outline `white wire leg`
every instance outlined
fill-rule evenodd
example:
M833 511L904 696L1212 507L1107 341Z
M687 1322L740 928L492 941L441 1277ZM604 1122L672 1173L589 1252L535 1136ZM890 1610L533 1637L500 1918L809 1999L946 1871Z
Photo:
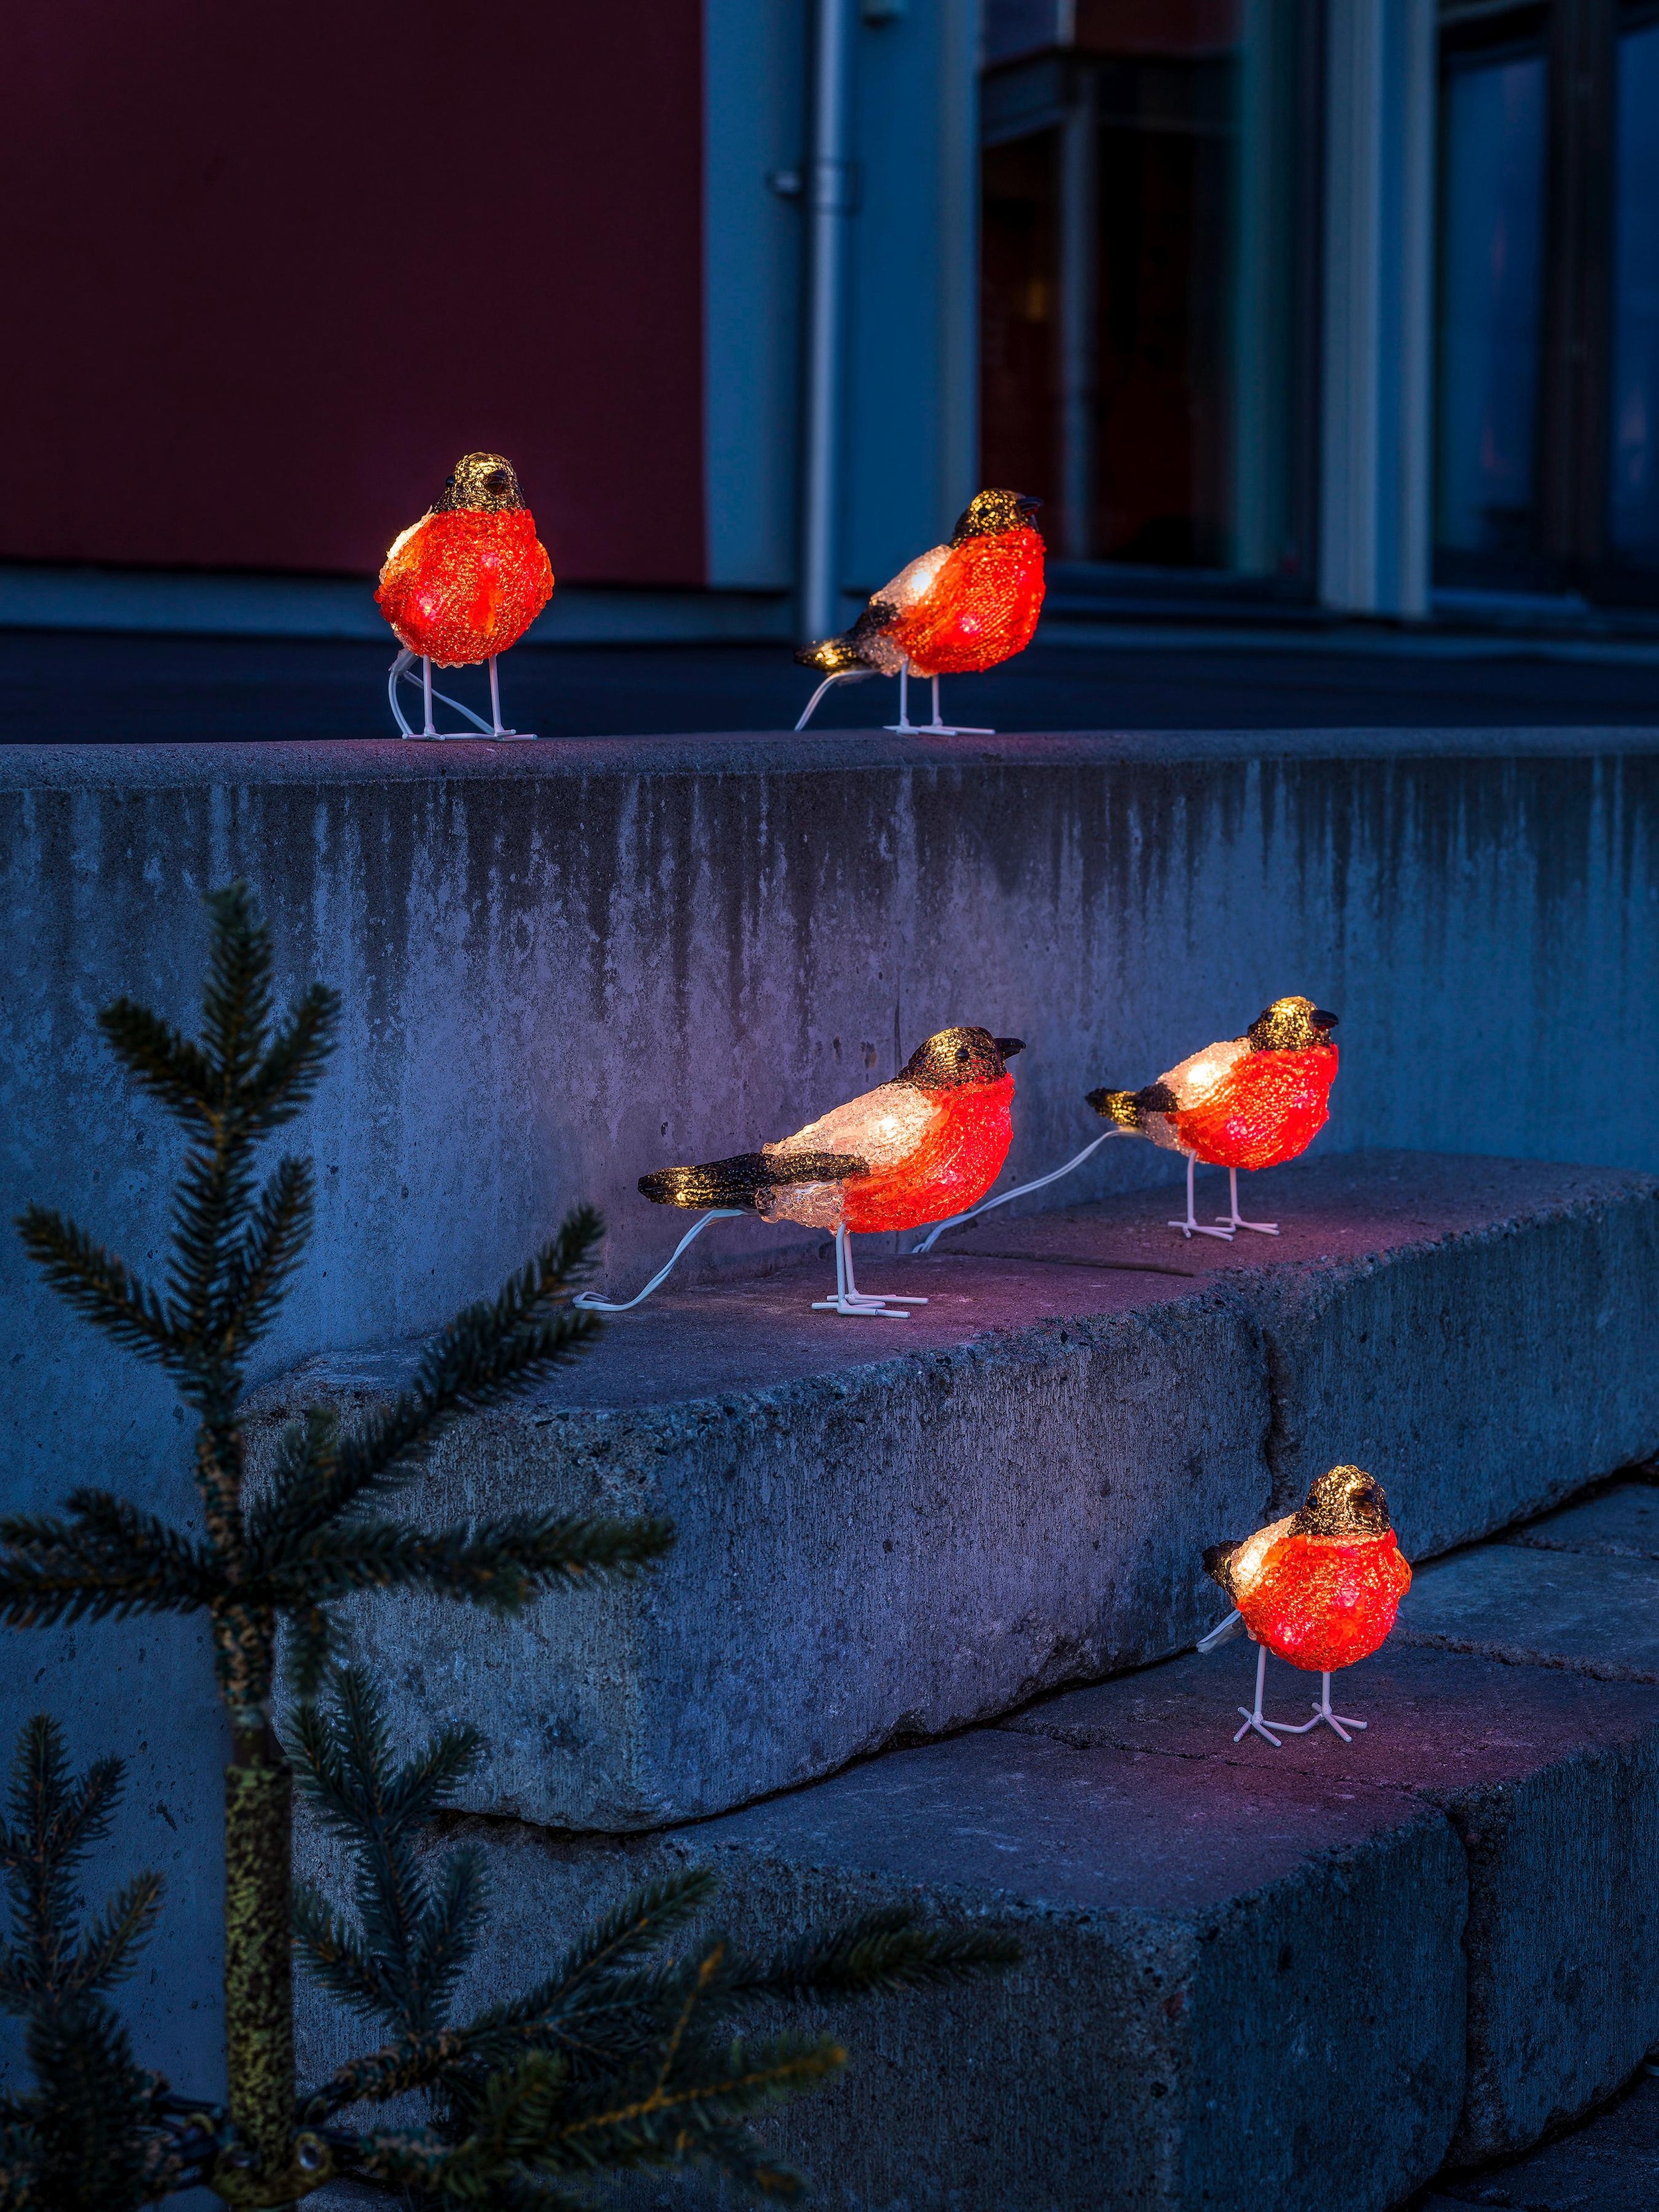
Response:
M489 659L491 708L494 726L489 734L497 740L536 741L536 732L523 733L504 727L501 722L497 660L497 656L492 654Z
M908 710L908 682L910 671L907 663L901 666L899 672L900 698L898 720L894 725L884 726L893 733L917 733L919 726L910 721Z
M812 1310L835 1311L844 1316L895 1318L908 1318L908 1307L928 1303L927 1297L866 1294L859 1291L854 1280L849 1235L844 1224L838 1224L835 1235L836 1285L834 1297L813 1303Z
M1215 1218L1231 1232L1242 1229L1265 1234L1278 1235L1279 1231L1278 1224L1249 1220L1241 1216L1238 1210L1237 1169L1230 1167L1230 1216Z
M416 677L411 665L416 655L404 648L392 662L388 677L388 699L402 738L439 741L470 736L470 732L438 732L433 722L434 697L453 708L485 736L510 733L492 732L489 725L459 702L434 690L432 683L430 658L422 657L422 674ZM410 726L402 710L398 688L400 680L422 690L424 711L424 726L418 732Z
M1219 1226L1211 1227L1197 1223L1194 1212L1194 1184L1195 1158L1189 1153L1187 1162L1187 1212L1185 1220L1171 1220L1166 1224L1180 1231L1186 1237L1200 1234L1231 1242L1233 1232L1231 1229Z
M1243 1724L1233 1738L1235 1743L1239 1743L1249 1732L1255 1731L1274 1748L1281 1747L1279 1738L1271 1731L1281 1725L1276 1722L1269 1723L1264 1717L1262 1710L1267 1650L1265 1645L1258 1644L1254 1706L1252 1710L1239 1706L1236 1709L1243 1717Z
M981 1202L975 1206L933 1224L924 1239L913 1249L913 1256L927 1253L940 1235L1006 1203L1042 1188L1067 1175L1084 1162L1109 1137L1134 1135L1131 1130L1113 1128L1097 1138L1063 1165L1042 1176Z
M710 1222L722 1218L735 1218L745 1210L741 1208L718 1208L707 1211L682 1237L667 1262L631 1300L613 1303L589 1291L577 1294L571 1302L574 1306L587 1310L616 1313L629 1311L651 1296L666 1279L684 1252Z
M1351 1717L1337 1715L1333 1711L1330 1698L1331 1671L1324 1670L1322 1674L1322 1696L1313 1705L1314 1718L1306 1723L1292 1724L1273 1720L1267 1724L1285 1734L1307 1733L1322 1724L1328 1725L1344 1742L1352 1741L1346 1731L1352 1729L1365 1729L1368 1724L1365 1721Z
M931 724L922 726L929 734L995 734L994 730L968 726L948 726L944 724L941 718L939 675L934 675L932 679L933 717Z

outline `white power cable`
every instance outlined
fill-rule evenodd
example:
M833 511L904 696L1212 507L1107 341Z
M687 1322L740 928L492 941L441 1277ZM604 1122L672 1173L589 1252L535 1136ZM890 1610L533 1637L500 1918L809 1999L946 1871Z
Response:
M927 1253L941 1234L996 1207L1043 1188L1065 1176L1087 1159L1100 1145L1113 1137L1131 1135L1136 1133L1114 1127L1104 1132L1061 1166L1039 1178L999 1194L967 1211L933 1224L925 1240L912 1249L912 1257Z
M713 1209L704 1213L683 1237L667 1262L635 1297L625 1302L610 1302L592 1292L579 1293L572 1301L573 1305L586 1310L616 1313L629 1311L653 1294L665 1280L686 1249L711 1221L724 1218L735 1218L747 1210L740 1208Z

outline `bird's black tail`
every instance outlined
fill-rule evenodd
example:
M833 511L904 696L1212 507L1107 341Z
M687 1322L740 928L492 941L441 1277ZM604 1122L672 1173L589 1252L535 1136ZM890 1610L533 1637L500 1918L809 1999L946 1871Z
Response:
M1127 1129L1137 1129L1140 1125L1140 1114L1135 1094L1124 1090L1113 1090L1103 1087L1088 1093L1085 1102L1103 1118Z
M1085 1100L1103 1118L1130 1131L1144 1131L1146 1115L1152 1113L1169 1113L1179 1110L1179 1100L1168 1086L1159 1081L1136 1092L1102 1087L1086 1095Z
M897 608L883 601L872 601L866 607L850 629L844 635L799 647L793 655L797 663L826 675L848 673L857 671L878 673L878 664L868 656L869 643L896 618Z
M641 1177L638 1188L652 1201L690 1209L733 1207L758 1212L758 1195L766 1189L806 1182L844 1181L868 1171L866 1163L860 1157L822 1152L769 1153L756 1152L704 1164L669 1168Z

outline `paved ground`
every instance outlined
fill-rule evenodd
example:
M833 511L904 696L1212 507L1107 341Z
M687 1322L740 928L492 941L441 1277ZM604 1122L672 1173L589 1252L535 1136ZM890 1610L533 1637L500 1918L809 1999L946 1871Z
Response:
M945 710L1006 730L1659 725L1659 663L1413 653L1054 645L1035 647L1005 671L945 684ZM0 742L125 741L362 738L390 733L384 686L392 644L10 631L0 633ZM811 691L783 647L522 647L502 664L507 719L548 737L789 728ZM895 714L896 687L878 679L832 691L817 717L823 726L868 727ZM479 672L463 671L443 686L481 708L485 702Z
M1462 2212L1468 2205L1511 2209L1511 2212L1652 2212L1659 2203L1659 2081L1650 2072L1611 2111L1558 2142L1503 2167L1442 2182L1412 2200L1401 2212Z

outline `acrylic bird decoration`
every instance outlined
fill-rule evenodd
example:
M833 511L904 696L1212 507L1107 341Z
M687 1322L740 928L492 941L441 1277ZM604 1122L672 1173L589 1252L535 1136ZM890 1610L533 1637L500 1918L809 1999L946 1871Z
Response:
M1044 543L1030 519L1042 502L1006 490L986 489L977 494L959 520L949 541L918 556L870 600L851 629L842 635L799 648L795 660L823 676L795 727L802 729L832 684L875 674L899 677L900 718L890 729L945 735L994 733L942 724L938 681L943 674L982 672L1020 653L1033 635L1044 596ZM908 714L908 683L911 675L932 679L933 720L928 725L912 725Z
M1245 1219L1238 1211L1237 1171L1281 1165L1303 1153L1328 1120L1329 1091L1338 1069L1338 1051L1329 1036L1339 1018L1304 997L1288 996L1273 1000L1240 1036L1206 1046L1139 1091L1100 1088L1088 1094L1087 1103L1124 1131L1186 1154L1187 1216L1168 1224L1183 1232L1230 1239L1240 1229L1276 1236L1278 1224ZM1230 1213L1213 1226L1199 1224L1194 1216L1194 1165L1198 1161L1230 1169Z
M1233 1741L1253 1731L1279 1748L1278 1736L1328 1725L1345 1741L1366 1722L1335 1713L1331 1707L1330 1674L1369 1656L1387 1640L1412 1573L1399 1547L1381 1485L1357 1465L1338 1465L1315 1480L1302 1508L1241 1541L1215 1545L1203 1553L1204 1569L1233 1601L1236 1609L1197 1646L1203 1652L1243 1632L1258 1644L1254 1710L1237 1707L1243 1721ZM1322 1673L1322 1694L1308 1722L1291 1723L1263 1717L1266 1656L1269 1651L1304 1671Z
M836 1293L813 1308L842 1315L902 1318L926 1297L863 1294L855 1285L849 1238L855 1232L901 1231L935 1221L983 1195L1001 1170L1011 1144L1013 1081L1006 1062L1023 1048L1022 1041L969 1026L945 1028L918 1048L896 1078L826 1113L786 1138L752 1152L701 1165L668 1168L641 1177L639 1189L653 1201L678 1207L747 1212L765 1219L835 1231Z
M493 726L446 694L437 694L487 736L503 739L521 734L501 726L497 658L520 639L550 599L555 584L551 567L511 463L499 454L480 452L464 454L430 510L397 538L386 555L375 598L403 648L390 672L387 691L403 737L434 738L471 732L438 732L433 724L431 667L489 664ZM414 732L400 709L398 681L422 684L425 710L423 730ZM422 677L416 679L410 665L419 656Z

